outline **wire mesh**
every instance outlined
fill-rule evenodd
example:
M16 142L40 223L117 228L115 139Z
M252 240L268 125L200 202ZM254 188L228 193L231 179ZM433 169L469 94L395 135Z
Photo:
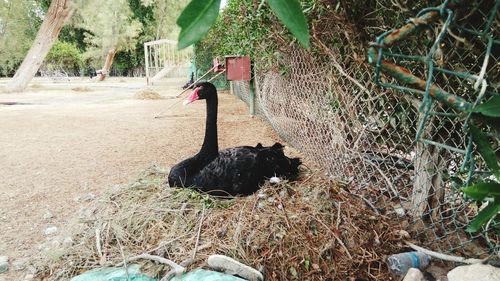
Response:
M456 182L466 179L461 169L469 144L469 139L463 129L466 121L462 112L451 106L425 100L425 89L406 88L390 76L375 73L358 49L364 50L363 39L339 23L332 34L344 47L326 46L316 41L325 50L320 54L312 54L299 48L287 48L276 60L277 69L258 73L255 77L256 94L254 102L257 114L268 120L275 130L306 157L320 164L332 179L347 182L349 190L372 202L384 215L396 217L415 239L434 250L468 256L481 257L497 253L500 248L498 226L494 222L480 233L470 234L463 230L478 212L478 207L463 198ZM490 21L490 33L496 42L499 22L496 8L499 1L479 1L470 8L457 10L446 26L446 16L435 25L394 47L390 60L411 70L414 75L423 79L428 78L429 64L422 63L437 38L441 37L430 58L438 72L431 79L450 94L474 101L478 94L472 78L479 76L486 55L490 62L485 74L488 78L487 94L498 94L499 80L499 48L489 48L484 23ZM231 81L232 92L248 104L251 102L249 82ZM416 135L427 142L415 142ZM464 37L463 30L475 36ZM380 88L376 83L394 86ZM458 75L454 72L466 73L470 76ZM440 69L455 71L450 73Z

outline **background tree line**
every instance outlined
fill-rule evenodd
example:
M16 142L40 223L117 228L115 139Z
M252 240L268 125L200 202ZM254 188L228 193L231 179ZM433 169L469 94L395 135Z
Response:
M45 59L39 71L63 71L70 75L87 75L90 70L102 68L108 54L112 51L114 59L111 72L121 75L137 75L142 72L144 61L144 55L143 42L164 38L175 39L178 31L175 21L181 10L187 4L188 0L115 0L111 1L89 0L78 0L73 4L77 5L76 11L67 24L62 28L57 41L53 46ZM0 2L0 76L13 76L34 41L52 0L6 0Z

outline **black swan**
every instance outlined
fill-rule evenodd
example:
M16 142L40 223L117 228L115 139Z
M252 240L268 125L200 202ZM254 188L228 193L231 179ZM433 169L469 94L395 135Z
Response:
M298 167L301 163L300 158L289 158L284 155L283 146L279 142L270 147L264 147L259 143L255 147L245 146L231 148L219 151L218 147L217 126L217 112L218 102L217 91L214 85L208 82L203 82L198 84L185 102L186 104L205 98L207 111L205 135L202 147L196 155L179 163L172 168L168 177L169 187L193 187L203 192L218 196L228 196L249 195L257 191L266 179L273 177L281 177L291 180L297 179L298 173Z

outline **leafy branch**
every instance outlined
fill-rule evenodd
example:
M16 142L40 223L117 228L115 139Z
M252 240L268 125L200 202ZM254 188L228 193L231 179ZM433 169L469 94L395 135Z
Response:
M177 20L177 24L181 29L178 40L178 48L183 49L197 42L205 36L216 21L219 14L220 0L192 0L183 11ZM271 9L304 48L309 48L309 31L306 18L302 10L300 3L296 0L266 0Z

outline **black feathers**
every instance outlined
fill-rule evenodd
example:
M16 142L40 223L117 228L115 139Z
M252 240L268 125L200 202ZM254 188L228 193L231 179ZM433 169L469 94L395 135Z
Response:
M169 186L193 187L213 195L224 196L249 195L255 192L265 180L275 176L295 180L298 175L298 167L301 163L299 158L287 158L283 151L284 146L277 142L272 147L264 147L260 142L254 147L248 146L236 147L218 151L216 122L217 116L217 92L211 83L202 83L197 85L189 100L206 99L207 103L207 116L204 142L199 153L194 156L179 163L172 168L168 178Z

